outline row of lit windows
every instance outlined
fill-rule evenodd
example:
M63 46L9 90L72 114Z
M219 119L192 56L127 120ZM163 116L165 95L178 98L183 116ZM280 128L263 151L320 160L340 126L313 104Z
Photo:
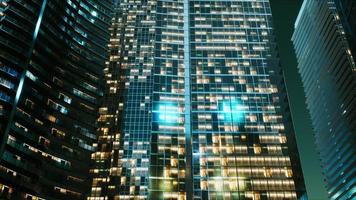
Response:
M263 114L262 117L263 122L268 123L273 123L277 122L281 120L282 116L278 115L267 114ZM203 114L199 112L199 114L197 114L198 120L198 122L204 122L211 121L212 119L212 114L210 113L206 114L206 113ZM257 122L258 118L257 115L255 115L248 113L248 115L245 115L246 120L249 122Z
M202 177L208 177L213 178L218 176L223 177L246 177L244 178L253 177L272 177L279 178L277 177L284 178L290 178L293 176L292 169L286 167L282 168L274 167L262 167L257 167L253 168L251 167L245 168L241 167L237 166L239 167L229 167L220 169L218 168L206 168L200 167L200 171L199 175Z
M199 144L200 148L199 149L199 153L202 154L221 154L226 155L233 154L231 155L242 154L246 154L248 153L248 149L249 148L245 146L233 146L231 140L231 145L227 146L220 146L222 145L214 146L206 145L206 141L200 141ZM268 154L282 154L282 148L279 146L272 146L262 147L258 145L254 145L253 147L249 147L251 149L253 149L254 154L261 154L262 150L267 150Z
M252 187L252 189L256 191L262 190L268 190L266 191L273 190L293 190L295 189L293 180L270 180L272 179L264 180L252 180L250 181L240 180L237 178L228 178L223 179L222 177L219 181L219 178L217 176L215 179L207 180L200 181L200 186L202 190L221 191L244 191L249 188L247 187ZM252 186L247 186L250 185Z
M64 160L60 158L47 153L25 143L22 144L18 143L17 144L16 138L10 135L9 135L8 139L7 144L12 145L13 145L17 148L23 149L24 150L31 151L46 158L49 158L61 165L68 167L70 167L71 163L68 161ZM49 140L44 138L41 135L38 142L46 146L50 145L49 144Z
M213 155L210 155L205 157L205 156L200 158L200 165L203 166L213 167L222 166L222 167L227 166L289 166L291 165L290 158L288 157L280 157L282 156L277 157L265 156L261 157L243 156L237 156L213 157Z

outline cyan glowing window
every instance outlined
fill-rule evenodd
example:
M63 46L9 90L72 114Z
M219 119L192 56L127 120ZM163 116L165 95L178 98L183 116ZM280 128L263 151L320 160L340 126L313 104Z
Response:
M168 102L161 102L156 108L155 112L157 113L158 117L158 121L161 122L169 123L173 123L177 122L178 118L179 118L178 105L174 103Z
M99 14L95 11L91 11L91 15L95 17Z
M223 120L224 122L233 123L240 123L244 121L245 110L243 106L238 100L233 99L231 100L225 100L219 103L219 118Z

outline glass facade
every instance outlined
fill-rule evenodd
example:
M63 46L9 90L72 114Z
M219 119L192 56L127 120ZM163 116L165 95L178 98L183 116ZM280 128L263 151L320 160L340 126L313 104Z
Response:
M337 9L340 16L340 18L346 37L347 38L349 47L354 58L355 56L356 58L356 2L352 0L335 0L335 6Z
M308 107L315 133L315 140L316 146L320 154L321 163L328 193L330 199L338 199L343 200L356 198L356 172L355 168L356 162L355 135L356 131L355 90L356 86L355 43L355 19L356 1L340 0L314 1L305 0L295 25L295 31L292 39L294 43L296 53L298 60L298 66L302 79Z
M95 1L91 0L0 0L0 159L0 199L84 199L89 189L88 175L89 171L90 155L95 149L94 143L97 139L96 128L97 112L102 95L102 70L106 59L107 49L110 34L108 30L112 12L112 2L108 0Z
M98 151L92 154L94 166L91 172L93 179L91 193L87 200L123 199L297 199L306 194L288 107L288 101L274 41L271 10L268 0L215 0L209 1L187 0L129 0L118 2L111 27L110 56L104 71L106 83L104 104L100 109Z

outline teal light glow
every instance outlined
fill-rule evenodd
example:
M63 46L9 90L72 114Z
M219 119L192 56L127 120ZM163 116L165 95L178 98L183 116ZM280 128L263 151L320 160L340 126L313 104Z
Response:
M177 122L179 115L178 111L178 107L176 104L168 102L164 102L159 104L155 112L156 113L158 114L158 121L161 122L169 123L173 123Z
M244 121L245 110L243 106L238 100L233 99L231 100L226 100L222 101L219 105L219 111L221 112L220 117L220 118L224 120L224 122L233 123L240 123Z
M91 14L91 15L95 17L99 14L95 11L92 11Z

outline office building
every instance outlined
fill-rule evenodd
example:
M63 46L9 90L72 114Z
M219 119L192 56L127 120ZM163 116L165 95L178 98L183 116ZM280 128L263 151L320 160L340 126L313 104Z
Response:
M356 55L356 2L352 0L335 0L335 6L337 9L338 15L340 15L340 19L342 24L342 29L343 27L348 43L348 45L351 50L351 54L352 54L354 58Z
M343 200L356 198L356 151L355 147L356 119L356 95L355 90L356 86L355 43L356 2L345 0L318 0L314 1L310 0L305 0L295 24L295 31L292 39L294 44L298 62L298 66L303 82L306 99L306 103L309 110L315 134L315 141L317 149L320 154L320 158L327 190L330 199L338 199Z
M94 143L97 139L96 131L97 127L96 122L100 99L103 95L102 90L102 82L103 70L107 53L107 45L110 34L108 30L110 23L112 11L112 0L88 0L82 1L74 0L0 0L0 146L0 199L29 199L33 200L66 199L84 199L89 189L89 171L90 155L95 149Z
M268 0L238 0L234 1L216 0L211 1L179 0L155 0L139 1L118 1L111 29L110 56L105 69L106 86L104 103L100 110L98 151L91 156L96 165L91 171L93 178L92 189L88 200L121 199L297 199L306 193L288 107L288 101L274 41L271 10Z

